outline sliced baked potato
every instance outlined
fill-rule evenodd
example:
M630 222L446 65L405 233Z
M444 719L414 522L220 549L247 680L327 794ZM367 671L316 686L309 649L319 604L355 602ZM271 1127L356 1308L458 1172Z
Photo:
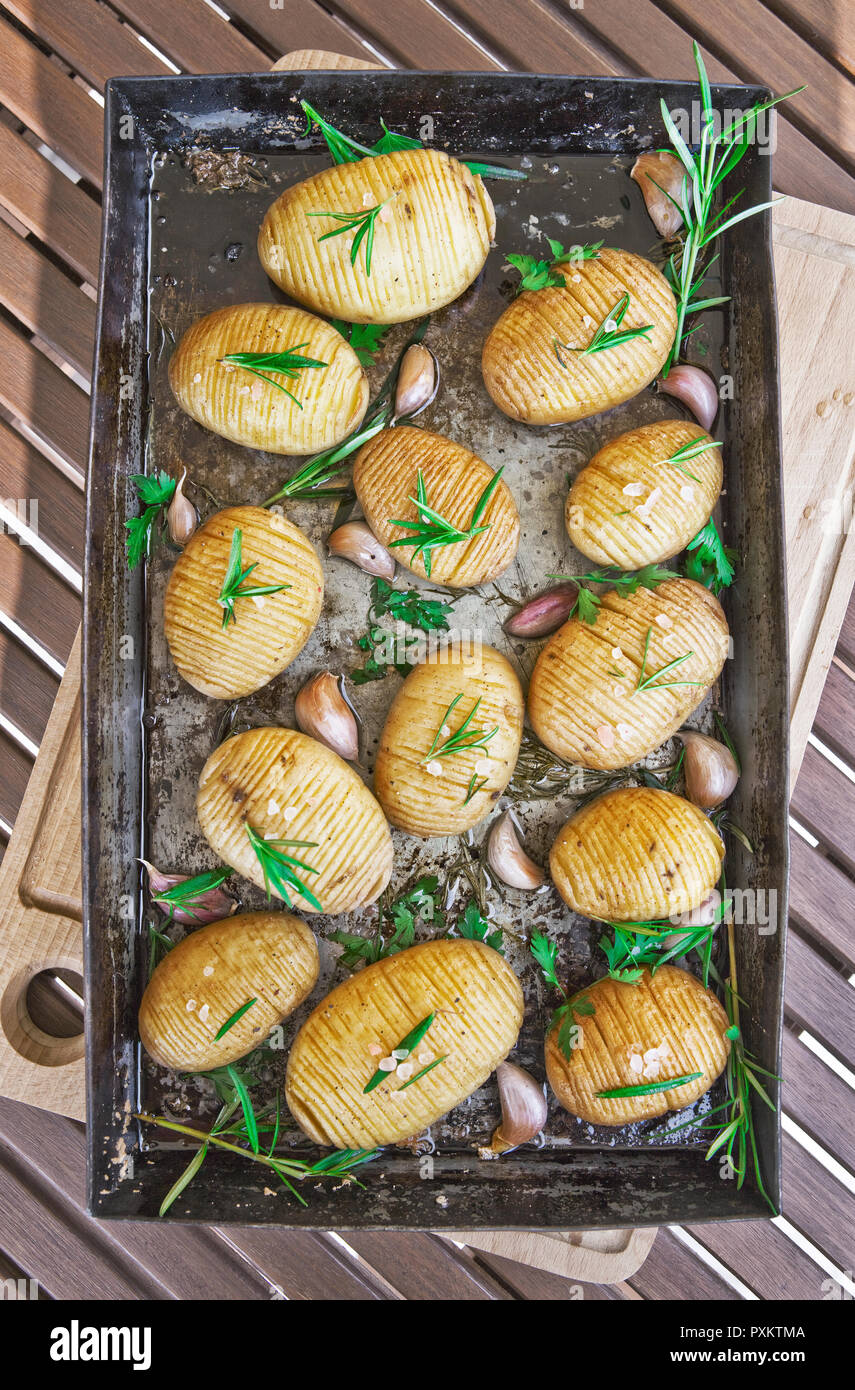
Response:
M267 274L289 295L319 312L350 321L389 324L412 319L437 310L457 298L481 272L495 229L495 209L481 179L453 157L433 149L409 149L328 168L285 190L267 212L259 232L258 253Z
M523 697L519 681L508 660L493 648L479 643L466 650L440 649L416 666L405 679L391 707L380 738L375 766L375 792L390 823L415 835L459 834L478 822L492 809L513 774L519 750L523 723Z
M313 1142L344 1148L365 1148L392 1143L420 1133L481 1086L516 1043L524 1012L520 983L510 966L492 948L470 940L448 939L425 942L371 964L339 985L317 1006L300 1030L289 1054L285 1095L290 1112ZM408 1035L431 1019L405 1058L393 1058Z
M723 841L707 816L687 799L667 791L643 787L620 788L597 797L574 814L558 832L550 853L550 872L561 897L575 911L592 918L610 921L645 921L662 919L698 908L717 883L724 855Z
M360 449L353 466L354 487L368 523L375 535L404 567L419 575L426 575L424 556L402 542L410 533L407 528L392 524L394 520L418 522L418 478L421 473L427 504L453 526L469 534L479 500L495 476L493 470L469 449L442 436L408 425L383 430ZM431 579L457 589L477 585L499 576L515 558L519 540L520 520L512 495L504 480L500 478L476 524L485 528L470 538L430 550Z
M317 946L313 934L301 920L285 912L252 912L226 918L192 931L165 956L154 971L142 998L139 1014L140 1037L147 1052L160 1065L179 1071L207 1071L233 1062L259 1046L273 1026L281 1022L308 996L317 979L319 966ZM251 999L252 1003L218 1040L218 1032Z
M196 689L215 698L232 700L261 688L288 666L305 644L319 618L323 600L323 571L307 535L284 517L255 506L228 507L214 514L195 532L174 565L164 598L164 626L169 649L181 676ZM277 592L234 599L234 620L223 626L225 611L221 600L236 532L240 533L241 571L256 566L240 587L286 586Z
M623 597L613 590L603 595L594 625L573 617L550 638L538 657L529 685L528 712L533 729L545 746L565 759L591 769L610 770L631 764L657 748L679 728L689 713L698 706L722 669L729 647L728 625L719 602L704 586L680 577Z
M391 877L393 854L390 832L380 807L352 767L328 748L304 734L285 728L259 727L227 739L209 757L202 771L197 798L197 811L202 831L219 858L252 882L304 912L343 913L375 901ZM276 856L285 856L295 862L289 874Z
M260 303L225 306L196 321L183 335L169 363L169 382L180 407L201 425L236 443L271 453L305 455L336 445L361 423L369 401L368 379L353 348L333 326L300 308ZM323 365L292 367L293 376L260 359L253 367L222 360L229 354L286 354Z
M500 410L513 419L534 425L565 423L598 414L633 397L655 378L665 361L674 338L677 320L674 296L664 276L650 262L630 252L604 247L593 258L555 266L565 284L521 293L502 314L485 341L481 366L487 391ZM616 333L649 327L648 333L598 351L589 351L600 325L613 321Z
M634 570L679 554L707 521L721 492L723 472L720 449L699 425L680 420L668 420L649 424L625 433L605 444L578 474L568 494L565 511L566 526L571 541L582 554L601 565L615 565L624 570Z
M558 1023L547 1034L545 1051L547 1078L562 1107L588 1123L609 1126L624 1125L681 1110L707 1092L724 1070L730 1050L727 1015L716 995L690 973L667 964L660 966L653 975L646 969L636 985L605 977L587 988L576 999L587 1001L577 1018L578 1044L565 1056L558 1044ZM694 1080L647 1095L602 1099L600 1092L655 1085L691 1075Z

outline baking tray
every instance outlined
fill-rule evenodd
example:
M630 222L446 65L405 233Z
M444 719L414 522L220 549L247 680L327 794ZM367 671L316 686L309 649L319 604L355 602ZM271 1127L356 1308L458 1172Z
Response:
M178 679L165 648L159 611L172 556L161 553L144 576L126 569L123 522L137 508L129 474L181 464L222 503L260 500L297 466L289 459L250 452L205 431L176 408L165 378L171 343L193 319L222 303L282 299L254 255L256 226L281 188L330 162L318 137L303 139L302 97L359 140L374 139L381 114L392 129L414 132L433 122L429 144L526 169L527 182L492 182L499 251L545 249L544 233L568 244L601 239L657 258L662 252L629 169L638 150L663 145L659 99L690 111L698 89L688 84L540 76L352 72L111 80L107 90L105 216L89 482L84 637L84 853L90 1209L101 1217L150 1218L187 1161L187 1149L131 1118L142 1107L201 1122L213 1114L204 1086L162 1073L141 1056L135 1019L149 964L146 916L136 857L194 873L214 863L192 810L198 773L220 734L226 704L204 699ZM270 1190L256 1167L220 1153L210 1157L170 1213L172 1219L327 1227L576 1228L755 1218L769 1211L750 1179L741 1191L704 1157L704 1137L690 1130L667 1140L662 1121L622 1130L593 1129L552 1105L545 1143L487 1163L476 1156L498 1119L495 1088L490 1084L430 1131L430 1156L392 1147L364 1171L366 1189L314 1187L306 1209ZM769 213L734 227L725 239L716 273L732 301L691 340L714 374L731 376L734 395L719 419L727 474L721 519L726 538L742 555L737 582L724 597L734 646L715 694L744 759L732 813L757 848L751 857L732 839L727 862L731 887L777 894L777 923L786 923L788 736L785 585L776 324ZM501 632L505 600L541 589L548 571L587 568L567 542L561 517L567 482L601 442L635 425L681 412L650 390L604 416L553 429L531 429L507 420L490 404L479 375L480 343L513 291L496 251L474 287L430 322L427 339L442 360L442 391L421 424L467 443L495 466L503 463L524 520L519 559L497 584L457 602L453 621L501 647L526 679L538 645L509 642ZM525 934L536 925L560 940L562 973L574 989L604 970L595 947L601 928L571 914L548 888L538 895L491 893L491 912L507 929L508 957L523 976L528 1007L516 1058L542 1076L542 1032L553 1003L526 954ZM364 660L354 641L367 625L369 578L341 562L327 562L325 615L299 659L267 689L239 703L238 723L292 723L295 691L319 668L349 671ZM737 932L746 1043L769 1071L779 1072L784 938L782 927L767 935L748 925ZM396 832L395 892L426 871L477 861L484 825L462 840L416 841ZM364 723L362 763L368 775L376 737L399 682L395 674L355 692ZM540 858L573 805L561 800L519 804L529 845ZM758 1104L755 1127L766 1188L780 1201L780 1136L777 1116ZM738 170L744 207L770 198L771 160L752 147ZM322 553L335 504L288 507ZM715 87L717 109L744 107L769 96L761 88ZM398 327L371 375L374 389L408 331ZM314 999L344 974L322 942L322 976ZM270 1057L264 1081L281 1080L282 1054ZM263 905L259 892L241 883L242 907ZM308 1148L298 1131L285 1130L284 1147ZM310 919L322 937L333 919ZM290 1038L306 1009L285 1025ZM216 505L199 491L204 514Z

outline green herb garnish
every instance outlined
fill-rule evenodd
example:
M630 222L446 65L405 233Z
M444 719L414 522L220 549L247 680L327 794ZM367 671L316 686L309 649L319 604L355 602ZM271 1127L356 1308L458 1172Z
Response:
M460 529L429 506L422 470L417 470L417 498L407 497L416 507L419 514L419 522L403 519L389 519L389 524L413 531L414 535L401 538L390 542L389 547L413 546L413 559L421 554L427 578L431 575L432 551L437 548L469 540L490 528L491 523L479 524L490 500L499 483L504 469L500 468L489 481L475 504L469 526L466 530Z
M258 1002L257 998L251 998L243 1004L228 1018L215 1035L215 1041L221 1040L225 1035L254 1004Z
M351 231L355 232L350 252L351 265L355 267L360 247L365 243L365 266L366 276L370 275L377 217L391 199L387 199L367 209L350 212L330 211L309 212L306 216L312 218L323 217L332 219L341 225L321 235L317 241L322 242Z
M553 341L555 354L561 366L566 368L568 364L561 355L561 349L585 355L591 355L617 346L640 337L645 337L652 330L653 324L624 330L620 328L630 303L630 294L625 292L596 328L588 345L582 349L562 342L556 336Z
M677 468L682 474L700 485L700 480L685 467L685 463L710 449L723 448L722 442L712 441L702 436L684 444L668 458L660 461L663 463L670 464Z
M408 1055L415 1049L422 1040L434 1021L436 1014L434 1010L416 1025L392 1050L392 1054L400 1052ZM367 1094L374 1090L385 1078L390 1077L391 1073L378 1068L364 1087L363 1094Z
M330 364L300 355L300 350L309 344L305 343L281 351L261 353L243 352L227 354L219 361L236 365L265 381L283 392L302 410L302 404L296 396L281 383L273 380L270 374L281 374L292 380L298 379L301 370L325 368Z
M670 688L676 686L703 686L707 683L700 681L663 681L658 678L668 674L694 655L694 651L690 650L673 659L654 672L647 673L646 669L649 650L653 629L651 625L647 630L641 667L635 689L638 692L656 689Z
M374 324L350 323L334 318L330 324L341 334L354 350L361 364L367 367L373 364L375 354L382 348L384 336L390 331L388 326Z
M377 660L376 653L382 646L387 648L396 642L396 635L377 620L387 617L425 632L441 631L449 629L448 616L452 610L454 600L437 600L425 598L419 589L398 590L381 578L375 578L372 583L369 613L370 624L368 630L357 640L357 644L363 651L372 653L361 667L351 672L349 677L358 685L384 678L394 669L403 676L407 675L413 663L407 660L390 662ZM420 642L417 637L408 635L403 638L405 647Z
M703 1072L696 1072L664 1081L645 1085L632 1086L596 1092L596 1097L601 1099L624 1098L649 1095L667 1091L678 1087L703 1076Z
M734 578L734 563L737 558L737 552L724 544L714 521L711 517L704 527L687 545L686 575L700 583L718 595L722 589L730 586Z
M175 909L180 909L192 917L197 917L194 909L208 892L221 886L231 874L231 868L225 868L205 872L186 879L166 890L152 895L152 900L165 910L165 914L170 920L174 920Z
M326 938L346 947L339 958L339 964L351 969L362 960L370 964L412 946L415 941L415 930L418 919L433 921L439 911L436 900L440 881L435 875L426 875L419 878L412 888L390 901L386 891L383 896L376 931L369 937L339 929L329 932ZM385 922L392 922L393 930L390 938L384 940L383 931Z
M470 901L458 921L455 932L462 938L482 942L503 956L503 928L490 929L490 924L481 914L479 907L475 901Z
M565 249L560 242L551 238L547 238L554 258L550 261L538 259L530 254L514 253L507 255L507 261L522 275L516 293L527 291L534 292L552 286L564 287L565 282L564 276L558 272L560 266L569 263L575 263L596 258L603 244L602 240L594 244Z
M473 773L471 777L462 803L464 806L468 805L477 793L487 784L488 777L479 777L477 773Z
M574 582L578 588L577 598L567 617L575 616L592 625L596 623L602 598L587 586L591 583L607 584L624 596L635 593L639 588L653 590L666 580L680 578L679 573L655 564L650 564L635 572L624 572L611 568L599 568L583 574L574 575L562 574L548 574L548 578Z
M242 587L244 581L257 566L258 562L254 562L242 570L242 530L236 527L233 532L227 570L220 593L217 600L224 609L222 627L226 628L230 621L236 622L234 606L235 599L273 594L290 588L288 584Z
M248 822L245 827L249 840L261 867L268 901L271 896L271 886L289 907L293 906L289 890L301 895L319 911L323 911L322 905L311 889L296 876L295 869L301 869L308 873L318 873L317 869L282 852L284 848L296 847L317 848L316 842L284 839L266 840Z
M557 1044L564 1057L569 1060L575 1043L578 1026L574 1019L593 1016L596 1012L594 1004L584 992L570 999L556 975L557 944L549 941L542 933L534 932L531 939L530 951L541 970L547 983L555 988L561 993L564 1002L555 1010L547 1026L547 1034L558 1025Z
M166 510L176 489L176 481L162 470L151 475L131 474L131 482L135 485L139 500L145 506L141 516L128 518L124 523L128 533L126 537L126 551L129 568L134 569L143 559L151 557L164 536Z
M401 1090L405 1089L419 1080L425 1075L446 1060L449 1054L445 1054L425 1066L411 1078L406 1081L397 1089Z
M470 711L456 731L444 733L451 715L464 696L461 691L455 696L446 709L428 752L421 761L422 765L426 765L436 758L452 755L485 746L499 731L498 725L489 730L470 727L481 702L481 696L476 699Z

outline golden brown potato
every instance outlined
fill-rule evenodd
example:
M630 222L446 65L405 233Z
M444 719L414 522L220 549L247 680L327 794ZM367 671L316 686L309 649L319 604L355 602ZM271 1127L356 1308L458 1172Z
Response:
M550 853L550 872L560 895L575 912L606 921L642 921L663 919L698 907L717 883L724 854L724 845L712 822L687 799L664 790L642 787L627 787L604 793L575 813L558 832Z
M494 476L493 470L467 448L443 437L415 427L400 426L380 432L358 452L353 469L354 487L371 530L386 547L408 535L407 529L389 524L392 519L418 521L417 507L409 499L417 496L418 471L422 473L428 505L462 531L469 531L477 501ZM431 550L431 578L439 583L458 588L477 585L499 576L515 558L519 540L520 517L509 489L501 478L478 523L489 527L470 539ZM394 558L414 573L425 576L424 558L406 545L395 545L392 551Z
M545 746L567 760L592 769L609 770L629 765L657 748L678 729L718 677L729 649L728 625L719 601L703 586L687 579L675 579L624 597L613 590L605 594L594 625L573 617L550 638L538 657L529 685L528 712L533 729ZM657 680L657 674L674 661L680 661ZM646 687L641 690L643 663Z
M393 853L389 829L379 805L354 770L335 753L308 736L287 728L259 727L227 739L209 757L202 772L196 800L201 830L219 858L260 887L266 887L261 863L252 845L248 827L263 840L286 840L310 842L300 846L281 846L280 852L310 867L293 871L321 904L320 909L293 887L282 890L272 881L269 892L305 912L343 913L375 901L391 876Z
M180 674L196 689L215 698L232 700L261 688L288 666L301 650L319 618L323 600L323 569L306 534L284 517L261 508L245 506L225 508L208 519L192 537L174 565L164 599L165 636ZM219 600L227 571L235 530L241 531L242 570L253 563L256 567L243 582L243 587L288 586L276 593L235 599L233 621L223 628L224 609Z
M140 1036L148 1054L160 1065L182 1071L207 1071L234 1061L259 1046L274 1025L278 1024L308 996L318 977L318 953L314 935L301 920L285 912L250 912L215 922L191 932L163 958L151 977L139 1009ZM251 998L256 1001L217 1041L217 1032Z
M604 247L595 258L558 267L565 284L520 294L499 318L483 346L482 369L486 388L499 409L515 420L534 425L565 423L600 413L633 397L656 377L667 356L677 328L674 295L663 275L647 260L626 251ZM625 293L631 297L617 332L651 325L649 334L588 355L581 350L589 346L597 329L620 304Z
M297 307L253 303L223 307L197 321L183 335L169 363L169 381L179 405L199 424L236 443L271 453L305 455L336 445L361 423L368 403L369 382L355 352L333 326ZM263 379L241 365L220 361L225 355L243 353L283 353L287 351L326 364L322 367L300 369L296 379L259 364L268 379Z
M493 807L513 774L520 746L523 718L523 696L518 678L507 660L492 647L475 643L470 650L441 649L431 654L407 676L390 709L380 739L375 767L375 792L391 824L417 835L458 834L480 821ZM479 700L477 710L461 737L463 741L497 730L483 746L442 754L441 747L457 734Z
M678 554L708 520L721 490L723 472L721 451L699 425L681 420L668 420L646 425L623 434L603 446L577 476L568 495L564 517L570 539L580 552L599 564L633 570ZM666 462L681 449L701 448L705 442L711 446L676 464Z
M558 1045L558 1024L547 1035L545 1051L548 1081L564 1109L590 1123L609 1126L623 1125L680 1110L707 1092L725 1068L729 1053L728 1018L717 997L689 972L664 964L652 975L646 969L637 984L622 983L606 976L575 997L590 1000L595 1012L577 1016L578 1043L566 1058ZM643 1096L602 1099L597 1092L661 1083L700 1072L700 1077L677 1087Z
M285 1097L291 1113L312 1141L345 1149L392 1143L419 1133L480 1087L515 1044L523 1016L523 993L513 970L496 951L478 942L447 938L421 944L372 964L339 985L318 1005L299 1031L288 1060ZM366 1095L365 1088L383 1061L431 1014L436 1016L422 1039L403 1063L404 1071L392 1071ZM437 1065L415 1081L422 1069L441 1058Z
M317 311L350 321L388 324L413 319L451 303L472 283L483 267L495 229L494 207L481 178L443 151L405 150L335 166L285 190L268 210L259 233L258 254L267 273L285 292ZM370 274L367 269L368 235L361 241L353 264L350 257L358 230L321 214L365 212L383 204L375 218ZM342 234L321 240L329 232L344 228Z

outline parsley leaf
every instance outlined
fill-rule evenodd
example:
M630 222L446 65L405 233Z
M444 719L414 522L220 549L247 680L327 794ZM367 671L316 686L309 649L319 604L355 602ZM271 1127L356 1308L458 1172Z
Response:
M453 601L426 599L418 589L399 590L378 576L372 583L369 617L371 621L369 628L356 642L363 651L372 653L363 665L350 673L354 683L359 685L384 678L393 669L403 676L407 675L413 662L406 659L402 661L380 661L375 654L382 648L391 649L399 640L391 630L377 622L378 618L390 617L395 621L426 632L448 630L448 615L452 612ZM403 639L403 646L418 644L418 637L406 635Z
M528 253L512 253L507 256L507 261L521 274L521 280L516 292L530 291L534 292L551 286L564 287L564 276L558 271L561 265L596 258L603 242L565 249L558 240L547 238L553 257L551 261L538 259Z
M440 913L436 900L439 887L438 876L424 875L408 890L390 902L383 901L376 930L371 937L338 929L327 933L327 939L345 947L338 961L346 968L352 969L361 961L370 964L407 948L415 943L415 930L419 920L430 922ZM392 934L384 939L383 932L385 923L392 923Z
M491 931L489 922L482 916L477 904L473 899L467 905L456 926L457 933L464 939L480 941L497 951L500 955L504 955L503 944L503 929L497 928Z
M701 583L717 595L722 589L730 586L734 578L734 564L739 554L732 548L725 545L714 521L711 517L704 527L687 545L686 573L688 577Z
M383 345L383 340L390 329L386 325L350 323L334 318L330 323L349 343L356 353L362 366L371 366L375 355Z
M587 587L589 583L609 584L622 595L634 594L640 587L652 590L667 580L680 577L678 572L657 564L648 564L637 571L624 572L610 568L598 568L586 573L574 575L560 574L549 574L549 578L573 582L578 586L577 601L567 617L578 616L581 620L593 625L597 620L602 597Z
M138 497L145 507L142 515L126 519L126 551L129 568L134 570L141 561L154 553L163 536L166 509L176 489L176 481L163 471L151 475L131 474L131 482L135 485Z

